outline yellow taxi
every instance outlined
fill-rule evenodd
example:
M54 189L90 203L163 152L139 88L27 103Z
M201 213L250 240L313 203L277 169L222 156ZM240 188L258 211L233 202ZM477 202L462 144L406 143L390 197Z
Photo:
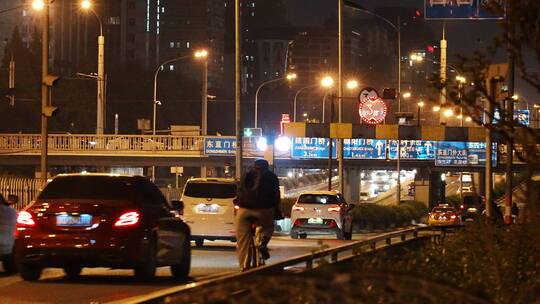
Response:
M460 216L458 212L455 208L448 205L440 205L433 208L429 214L428 223L429 226L436 226L455 225L460 223Z

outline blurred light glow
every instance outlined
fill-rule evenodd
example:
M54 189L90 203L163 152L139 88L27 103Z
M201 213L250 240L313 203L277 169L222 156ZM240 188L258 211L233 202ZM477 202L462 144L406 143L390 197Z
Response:
M200 50L195 52L195 57L200 58L207 57L208 55L208 51L205 49Z
M36 10L42 10L44 8L45 4L43 0L34 0L32 3L32 8Z
M412 95L412 93L410 92L404 92L402 95L403 98L410 98Z
M259 137L256 143L257 149L260 151L266 151L267 149L267 139L264 137Z
M358 87L358 82L355 80L349 80L347 83L347 88L352 89L354 89Z
M454 113L452 109L446 109L444 112L444 116L446 117L450 117L454 115Z
M441 107L439 106L434 106L433 109L434 112L437 112L441 110Z
M465 119L466 122L471 122L472 120L473 119L469 116L468 115Z
M283 136L279 136L275 141L275 146L278 151L280 151L285 152L290 150L291 146L291 142L290 138Z
M426 104L422 101L421 101L417 103L418 107L422 107Z
M291 178L293 177L293 172L289 171L287 174L288 177Z
M297 74L293 73L290 73L286 75L286 79L291 80L295 79L297 78Z
M324 77L321 81L321 85L324 87L328 87L326 88L333 86L334 81L332 77L328 76Z

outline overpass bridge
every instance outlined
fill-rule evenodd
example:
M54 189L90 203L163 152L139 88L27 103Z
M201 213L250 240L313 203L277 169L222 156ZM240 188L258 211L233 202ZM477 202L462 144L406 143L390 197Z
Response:
M227 136L126 135L63 134L50 134L48 144L48 161L50 166L86 166L103 167L124 166L128 167L171 166L223 168L235 164L235 137ZM395 169L397 158L397 138L401 140L401 149L400 165L402 170L417 169L419 179L430 181L430 185L440 185L440 172L453 171L475 171L482 172L485 164L485 150L479 142L470 143L453 141L443 141L396 137L386 135L372 134L374 139L354 138L344 140L345 195L357 193L360 182L360 170ZM276 149L274 153L275 166L279 168L327 168L330 140L314 133L314 137L295 137L281 150ZM39 167L41 148L41 134L0 134L0 166L32 166ZM250 164L254 158L264 157L265 153L259 144L260 137L245 137L243 142L244 146L244 164ZM493 158L498 159L496 149ZM447 151L442 154L437 151ZM494 165L497 171L497 161Z
M106 135L84 134L50 134L48 144L48 157L49 165L121 166L183 166L191 167L210 166L221 166L234 163L235 148L235 136L183 136L161 135ZM467 155L455 155L455 162L447 164L436 158L437 147L435 141L402 140L401 167L406 168L427 168L436 167L438 171L458 171L467 165L469 171L481 171L484 166L482 162L482 146L475 146L475 155L480 158L473 166L463 162ZM396 167L397 153L397 144L387 140L352 139L345 141L345 148L344 166L348 168L367 167L371 169L390 169ZM275 149L274 159L277 167L306 168L323 168L327 165L329 140L325 138L296 138L283 150ZM0 165L8 166L15 165L39 165L41 149L41 134L0 134ZM265 151L258 145L259 137L244 137L244 152L245 164L251 163L252 159L265 157ZM336 148L332 158L336 158Z

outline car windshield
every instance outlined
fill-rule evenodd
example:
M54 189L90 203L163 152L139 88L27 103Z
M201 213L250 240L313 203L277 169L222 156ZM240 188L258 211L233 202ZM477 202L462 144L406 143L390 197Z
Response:
M184 195L189 197L204 198L232 198L236 197L236 183L226 183L204 182L188 182L184 191Z
M455 210L454 208L444 207L442 208L438 207L440 208L435 208L434 207L433 212L454 212Z
M339 204L339 201L337 197L332 195L310 194L304 194L299 197L298 202L298 203L313 204Z
M98 176L69 176L56 178L44 188L39 197L41 199L85 199L122 200L128 200L133 197L133 193L130 180L120 177Z

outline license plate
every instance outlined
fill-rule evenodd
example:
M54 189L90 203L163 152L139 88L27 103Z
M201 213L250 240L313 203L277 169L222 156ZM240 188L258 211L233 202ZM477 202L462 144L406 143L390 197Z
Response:
M321 224L323 223L323 219L321 218L309 218L308 220L308 224Z
M83 214L79 215L58 215L56 216L56 220L57 226L73 226L77 227L86 226L91 226L92 222L92 216L88 214Z
M217 213L219 210L219 205L217 204L199 204L197 207L197 211L200 213Z

